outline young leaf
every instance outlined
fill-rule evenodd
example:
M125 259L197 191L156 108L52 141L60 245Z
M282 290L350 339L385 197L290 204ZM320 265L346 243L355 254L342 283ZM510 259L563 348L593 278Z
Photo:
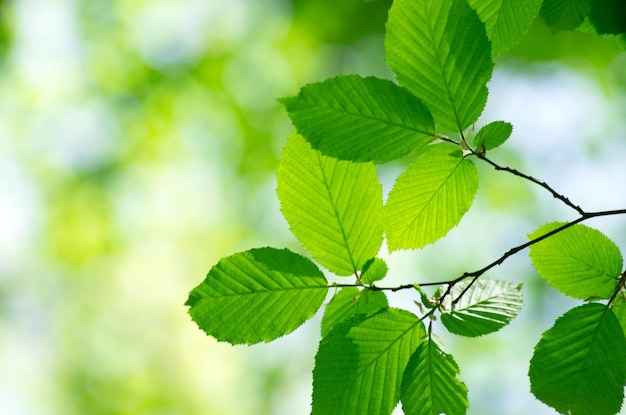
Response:
M474 145L477 149L484 145L484 149L489 150L496 148L502 144L510 137L513 128L510 123L502 121L494 121L482 127L474 138Z
M406 311L397 309L385 309L370 317L361 316L337 326L321 341L315 360L315 367L313 371L313 390L312 415L361 415L365 414L390 415L400 398L400 387L403 373L409 358L425 337L425 331L422 323L416 316Z
M299 135L294 133L289 139L281 157L277 175L277 192L280 200L282 213L288 222L293 233L315 259L337 275L353 275L360 270L366 261L377 254L382 244L383 233L381 224L382 212L382 187L378 180L375 165L368 163L353 163L324 156L312 149L308 143Z
M440 293L436 292L434 296L429 298L427 295L418 284L414 284L414 289L420 294L421 305L429 309L432 309L439 306L439 297ZM422 308L417 301L416 304Z
M371 284L379 280L383 279L386 275L388 271L388 267L385 261L380 258L376 257L369 260L365 264L361 275L361 279L364 284Z
M395 0L389 12L385 42L387 54L387 62L396 75L399 82L423 101L430 110L437 124L448 131L462 131L476 121L484 108L488 94L486 85L492 74L491 46L486 34L485 27L474 10L469 7L465 0Z
M468 0L470 5L474 8L485 25L488 36L492 43L492 55L496 56L505 52L517 43L530 28L533 21L538 14L543 0Z
M372 77L363 78L355 75L337 77L303 87L297 96L280 100L285 106L296 128L314 148L326 155L346 160L383 163L400 158L426 145L434 139L434 123L430 112L420 100L405 89L389 81Z
M466 291L458 302L453 305L452 301L457 298L469 284L468 279L455 285L452 289L449 296L443 301L444 311L441 316L441 322L450 332L458 335L472 337L480 336L494 332L506 325L520 313L522 305L521 285L508 282L483 279L479 279Z
M411 357L404 373L402 383L402 407L405 415L426 415L453 414L464 414L468 408L467 387L458 379L459 369L452 356L442 351L434 341L430 339L421 344Z
M355 287L345 287L338 291L326 307L324 313L321 324L321 331L323 337L327 336L335 325L350 319L355 316L363 314L368 315L384 308L388 308L388 302L385 294L381 291L360 290Z
M278 249L266 247L238 253L222 259L209 272L205 280L191 291L185 305L190 307L189 314L202 330L219 340L234 344L268 342L291 332L314 315L324 301L327 291L327 280L315 264L308 259L287 249Z
M384 220L388 246L391 251L402 249L417 249L434 242L442 237L459 222L471 205L478 187L478 176L475 164L446 144L428 146L419 157L397 179L389 195L384 210Z
M542 278L546 280L551 286L569 296L580 299L596 298L607 299L613 294L618 282L618 277L622 271L622 256L617 246L601 232L583 225L578 224L545 239L535 244L530 247L530 255L533 264ZM566 223L552 222L541 227L529 235L529 239L534 239L550 232Z
M541 13L545 21L554 31L565 30L570 30L578 27L589 13L591 9L591 0L544 0L541 10Z
M545 332L535 348L530 364L529 374L532 393L540 400L563 414L580 415L613 415L619 411L623 400L626 377L626 340L623 332L613 313L604 305L597 303L588 303L568 311L555 322L554 326Z

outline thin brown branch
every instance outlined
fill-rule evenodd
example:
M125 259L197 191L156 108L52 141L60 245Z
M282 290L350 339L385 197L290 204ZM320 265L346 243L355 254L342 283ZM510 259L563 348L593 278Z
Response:
M559 193L545 182L523 173L513 168L499 165L484 155L477 152L473 152L478 158L488 163L498 171L504 171L532 182L540 186L550 192L553 197L561 201L569 207L577 211L581 215L585 215L585 212L582 208L571 201L565 196Z
M615 300L619 294L626 286L626 271L624 271L620 276L620 278L613 294L609 300L607 304L607 306L611 306L611 305Z
M460 299L471 287L475 283L477 279L489 270L494 267L502 264L505 260L519 252L551 236L561 232L577 224L592 218L604 216L609 216L613 215L626 214L626 209L620 209L618 210L613 210L594 212L583 213L580 217L557 228L547 233L518 246L514 247L509 250L496 260L484 267L474 272L464 273L461 277L457 279L455 283L463 279L473 277L472 281L468 285L453 302L455 305ZM446 294L448 294L450 290L446 290Z
M374 291L388 291L395 292L407 289L413 289L416 285L423 286L436 286L447 285L446 290L440 298L440 302L449 295L453 287L459 282L468 278L473 278L469 285L452 301L455 305L460 299L483 274L506 261L510 257L527 248L541 241L565 230L575 225L590 219L598 217L626 214L626 209L618 209L612 210L593 212L584 212L580 217L561 226L547 233L510 249L503 254L498 258L484 267L472 272L466 272L454 279L445 281L418 283L401 285L393 287L365 286L366 289ZM364 287L362 284L350 284L336 283L329 286L329 288L336 287ZM432 312L428 312L425 317L432 315Z

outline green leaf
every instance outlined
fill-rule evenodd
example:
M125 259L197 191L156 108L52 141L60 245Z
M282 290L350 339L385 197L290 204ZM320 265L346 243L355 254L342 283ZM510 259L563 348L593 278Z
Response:
M314 315L324 301L327 291L327 280L315 264L308 259L288 250L265 247L238 253L222 259L209 272L205 280L191 291L185 305L190 307L189 314L202 330L219 340L234 344L268 342L293 331Z
M452 356L442 351L435 342L430 339L421 344L410 359L403 376L402 387L402 407L405 415L438 415L443 413L448 414L464 414L468 408L467 387L458 379L459 369Z
M588 303L568 311L555 322L554 326L545 332L535 348L530 364L529 374L532 393L540 400L563 414L580 415L612 415L619 412L623 399L626 376L626 340L617 319L604 305L596 303Z
M361 277L362 282L366 284L371 284L379 280L383 279L386 275L388 271L388 267L386 263L383 259L377 257L371 259L367 261L363 268L362 272Z
M466 291L458 302L453 305L452 301L458 298L468 286L471 281L465 280L456 284L443 302L445 311L441 316L441 322L450 332L458 335L472 337L480 336L494 332L506 325L520 313L522 306L521 284L514 284L509 282L479 279Z
M436 292L435 296L429 298L428 296L418 284L414 284L414 289L418 292L420 296L421 304L425 307L429 309L433 309L439 305L439 298L437 293ZM415 302L417 303L419 307L419 303Z
M612 308L612 310L617 319L621 326L625 334L626 334L626 301L622 301L624 302ZM626 300L626 298L622 299Z
M384 210L384 220L389 250L421 248L439 239L460 222L461 218L470 207L478 187L478 174L473 162L465 158L452 147L446 144L428 146L415 162L409 165L406 171L399 176L390 192Z
M470 5L474 8L485 25L488 36L492 43L492 55L496 56L505 52L517 43L530 28L542 5L542 0L468 0Z
M580 299L597 298L608 299L613 294L622 270L622 256L617 246L601 232L583 225L578 224L551 236L535 244L530 247L530 255L533 264L542 278L546 280L551 286L569 296ZM564 222L552 222L541 227L529 235L529 239L535 239L564 225Z
M541 10L541 13L545 21L554 31L574 29L580 25L588 15L591 9L591 0L544 0Z
M513 127L510 123L502 121L494 121L482 127L474 138L474 145L477 149L484 145L485 150L489 150L493 149L504 143L511 135Z
M626 33L614 34L598 34L602 30L599 28L597 28L590 18L586 18L581 25L576 28L576 30L585 33L589 34L596 35L602 39L609 43L613 46L623 51L626 50Z
M353 275L360 270L367 260L377 254L382 244L383 232L381 224L382 214L382 187L378 180L375 166L370 163L353 163L324 156L312 149L308 143L299 135L294 133L289 139L281 157L277 175L277 191L283 213L293 233L313 257L321 264L338 275Z
M297 96L280 100L285 106L296 128L314 148L326 155L346 160L383 163L400 158L426 145L434 139L434 124L431 114L421 101L405 89L389 81L372 77L364 78L354 75L337 77L303 87Z
M591 0L591 10L589 16L590 19L599 34L620 34L626 32L626 2L623 0Z
M361 314L369 315L383 308L388 308L388 302L384 293L380 291L360 290L355 287L345 287L338 291L326 307L324 313L321 324L321 331L323 337L327 336L335 325Z
M422 323L416 316L406 311L397 309L387 309L367 318L361 316L335 327L328 336L322 339L315 360L315 367L313 371L313 390L312 415L361 415L365 414L390 415L399 400L402 375L409 358L424 339L425 331Z
M437 124L448 131L462 131L476 121L484 108L488 93L486 85L492 74L491 46L486 34L485 27L474 10L463 0L395 0L389 12L385 42L387 54L387 62L396 75L399 82L423 101L430 110Z

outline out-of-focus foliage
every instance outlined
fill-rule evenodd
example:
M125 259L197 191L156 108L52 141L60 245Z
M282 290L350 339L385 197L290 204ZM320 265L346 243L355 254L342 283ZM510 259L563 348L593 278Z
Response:
M0 331L4 340L0 352L0 407L12 413L65 414L274 413L273 390L285 389L293 376L274 363L245 365L246 354L215 345L194 331L183 308L187 285L206 272L205 268L227 251L252 244L258 234L270 233L279 238L286 228L271 211L277 202L271 191L276 161L289 126L275 98L292 93L298 83L315 78L323 42L290 22L293 17L312 28L315 21L286 2L268 0L259 2L151 1L54 1L3 1L0 36L0 186L2 190L0 269ZM379 25L363 17L360 22L369 34L382 31L384 6L377 5ZM347 45L362 37L347 29L335 31L335 40ZM360 6L349 2L345 14ZM241 392L251 396L247 400L236 399Z
M299 32L311 37L313 41L332 44L349 44L357 42L366 36L380 34L387 19L387 12L393 0L382 0L366 3L356 0L336 0L331 2L327 0L291 0L294 14L294 24Z

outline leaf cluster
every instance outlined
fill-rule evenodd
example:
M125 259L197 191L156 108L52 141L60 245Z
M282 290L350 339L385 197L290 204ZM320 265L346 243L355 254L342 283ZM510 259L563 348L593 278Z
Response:
M487 153L505 143L514 130L510 123L496 120L473 132L486 103L495 58L519 41L539 13L556 30L577 27L587 21L599 33L608 33L618 26L597 10L599 1L557 0L395 0L389 12L385 40L387 61L398 82L371 77L342 75L304 86L296 96L281 99L295 127L284 148L277 174L277 192L283 216L312 259L286 249L266 247L238 253L221 260L190 294L186 304L193 320L209 335L232 344L268 342L293 331L318 311L331 290L332 297L323 310L320 341L313 372L312 414L390 414L400 401L405 414L464 414L468 406L467 387L459 378L460 369L431 330L436 319L451 333L467 337L483 336L503 328L522 310L521 285L483 278L486 272L526 247L540 276L555 288L586 303L565 313L539 340L530 364L531 393L563 414L615 414L621 406L626 375L626 337L625 273L619 248L600 232L579 223L592 217L626 213L626 211L586 212L545 183L489 159ZM377 286L389 270L380 253L385 241L388 251L419 249L444 237L471 207L479 185L476 163L481 161L543 187L581 216L576 221L545 224L529 236L529 241L506 252L502 257L482 269L442 282L431 297L416 283L388 288ZM401 159L410 161L385 198L377 173L376 165ZM386 292L413 288L418 312L389 307ZM330 283L324 269L340 280L348 278L353 282Z

